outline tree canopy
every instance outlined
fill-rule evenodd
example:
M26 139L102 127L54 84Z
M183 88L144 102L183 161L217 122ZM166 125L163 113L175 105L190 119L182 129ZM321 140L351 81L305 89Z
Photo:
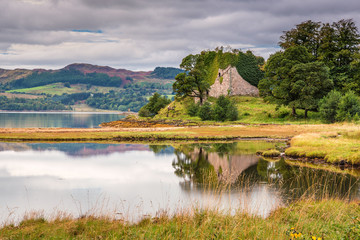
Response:
M201 104L208 93L209 89L210 89L210 85L208 81L206 81L206 72L204 60L204 55L198 54L196 55L189 55L182 60L180 67L186 71L186 72L178 74L175 78L176 82L173 85L173 89L176 93L177 97L187 96L191 97L195 97L199 99Z
M331 24L327 23L315 22L310 20L300 23L290 30L284 31L280 39L279 45L283 50L277 52L270 56L265 65L265 77L260 81L259 86L260 93L266 100L277 103L279 105L287 105L293 109L293 115L296 115L296 109L304 109L306 118L308 110L318 110L320 100L329 92L334 89L344 93L350 90L360 94L360 52L359 47L360 39L360 35L356 26L352 19L343 20ZM324 101L330 106L332 103L329 99L335 99L334 94L322 101L322 112L329 112ZM334 113L327 121L335 121Z
M159 93L155 92L150 98L148 103L140 109L139 114L139 116L144 117L152 117L156 115L159 111L171 102L166 96L161 96Z
M318 101L326 95L332 88L333 84L329 76L329 71L325 64L318 62L311 62L312 57L304 46L293 46L282 52L277 52L270 57L265 67L265 77L259 84L260 93L266 100L277 103L279 105L289 105L293 110L293 115L296 115L296 109L305 109L305 117L308 110L316 110L318 106Z
M310 20L300 23L294 29L282 32L284 33L280 38L279 45L285 50L294 46L304 46L312 56L314 61L322 61L329 67L331 76L337 89L343 91L352 90L359 92L358 84L353 84L353 78L359 76L359 68L352 67L359 61L359 51L360 35L357 27L352 19L343 19L337 22L329 23L314 22Z

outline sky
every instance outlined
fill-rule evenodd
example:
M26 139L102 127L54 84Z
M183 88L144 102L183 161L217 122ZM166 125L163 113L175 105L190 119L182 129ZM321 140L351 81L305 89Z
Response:
M289 30L303 21L311 20L331 23L343 19L353 19L358 27L360 26L360 0L199 0L0 0L0 68L10 69L21 68L31 69L35 68L58 69L72 63L88 63L132 70L153 70L156 66L171 67L178 67L182 59L189 54L194 54L221 46L230 46L244 51L249 50L266 59L271 54L279 50L278 41L283 31Z

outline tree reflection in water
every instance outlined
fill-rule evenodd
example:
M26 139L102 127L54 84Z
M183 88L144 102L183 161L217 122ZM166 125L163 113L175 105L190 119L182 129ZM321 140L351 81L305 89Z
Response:
M254 151L244 151L244 147L240 152L237 145L245 143L222 143L220 144L199 144L183 145L175 150L176 157L172 164L175 170L175 174L185 181L181 184L183 189L187 191L198 189L203 189L204 187L217 188L220 186L225 186L230 190L251 192L255 188L264 185L275 194L279 194L284 201L292 201L303 198L311 198L315 199L332 198L360 199L360 178L355 176L317 169L292 165L283 159L275 161L270 160L266 160L257 156Z

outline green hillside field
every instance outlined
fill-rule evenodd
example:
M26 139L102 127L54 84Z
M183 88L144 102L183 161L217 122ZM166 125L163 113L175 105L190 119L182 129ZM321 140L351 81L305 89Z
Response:
M239 120L230 122L218 123L215 124L224 124L224 125L231 124L249 123L280 124L308 124L308 123L312 124L321 123L320 115L316 112L309 112L309 119L304 119L304 110L297 110L298 117L292 117L290 108L283 106L277 108L276 104L267 103L261 97L239 96L234 96L230 98L236 105L239 112ZM198 122L202 120L198 117L192 117L187 114L187 109L194 100L191 98L187 98L183 100L170 103L170 108L175 106L175 110L170 110L166 107L160 110L159 114L155 116L155 119L163 119L186 120ZM216 122L205 121L201 124L214 124ZM215 98L209 98L209 100L213 105L216 100Z

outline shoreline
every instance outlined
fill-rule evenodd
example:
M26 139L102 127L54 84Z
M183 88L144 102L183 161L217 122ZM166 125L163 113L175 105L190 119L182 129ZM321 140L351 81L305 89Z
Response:
M310 163L315 161L319 164L341 168L357 168L360 164L358 160L352 161L346 158L346 153L352 149L348 150L347 143L348 139L328 137L326 136L336 136L340 133L345 134L355 132L360 132L358 125L353 124L305 125L273 125L254 124L250 125L210 126L161 126L139 127L111 127L89 128L0 128L0 141L5 142L93 142L103 143L105 142L120 143L132 143L153 144L176 143L198 143L246 141L276 141L291 142L290 146L286 151L286 158ZM343 147L343 154L338 156L335 160L327 161L327 155L331 156L334 147L324 148L330 141L339 141L333 146ZM296 139L305 135L309 139L304 142L304 147L300 148L296 147ZM360 148L360 144L354 139L354 144ZM321 146L316 143L322 141ZM295 154L290 152L291 149Z
M134 115L137 113L131 112L112 111L70 111L66 110L62 111L16 111L0 110L0 114L3 113L23 113L42 114L64 114L62 113L71 114L113 114L126 115L124 116L130 115Z
M157 140L161 141L186 140L192 140L196 141L205 140L209 140L218 141L223 140L228 141L253 139L262 140L287 140L291 139L295 136L305 133L312 133L327 134L335 132L346 132L355 128L352 124L311 125L281 125L243 124L245 125L203 126L169 126L147 127L111 127L89 128L0 128L0 140L4 141L91 141L112 140L116 141L127 140Z

